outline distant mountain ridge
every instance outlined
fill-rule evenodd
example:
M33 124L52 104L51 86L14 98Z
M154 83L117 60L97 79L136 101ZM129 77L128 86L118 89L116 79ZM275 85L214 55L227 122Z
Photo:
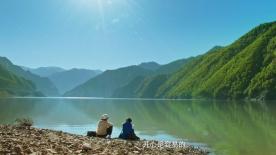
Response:
M58 72L66 71L65 70L65 69L58 67L53 67L55 66L49 67L41 67L34 69L22 66L20 67L26 71L28 71L28 70L32 73L38 75L42 77L48 77Z
M69 91L64 94L64 96L69 97L106 97L110 97L114 96L119 97L115 95L124 96L119 90L115 93L112 93L116 90L130 83L130 86L126 86L126 90L129 90L140 83L137 84L137 82L142 82L142 79L153 76L160 73L159 68L164 67L164 73L171 73L176 70L179 69L188 62L195 58L191 57L192 58L178 60L177 62L173 62L165 65L160 65L154 62L144 63L139 64L141 65L136 66L132 66L121 68L114 70L109 70L97 76ZM127 92L124 90L123 92L128 94L132 94L135 92ZM155 71L151 69L156 68Z
M161 65L155 62L144 62L139 65L137 66L144 68L145 69L154 70L158 69Z
M151 98L155 97L155 92L156 94L159 87L159 85L163 84L170 76L170 75L194 60L200 56L195 56L197 57L191 57L174 61L165 65L161 65L160 67L153 71L155 76L148 78L142 77L138 77L132 81L123 86L122 86L117 89L112 93L111 97L116 98ZM223 48L222 46L214 46L210 51Z
M165 65L161 65L160 67L155 70L155 74L169 74L175 72L179 69L186 65L188 63L196 59L198 56L194 57L191 57L177 60L172 62Z
M37 91L36 88L35 84L31 81L30 80L26 80L14 74L8 70L1 64L0 65L0 97L22 96L33 96L40 97L44 96L41 92Z
M70 97L110 97L111 93L116 89L121 86L124 85L132 80L138 76L143 76L148 77L154 74L151 70L148 70L138 66L130 66L128 67L121 68L114 70L108 70L99 75L76 87L70 91L66 92L63 96Z
M276 99L276 78L276 22L262 24L255 28L230 45L221 49L212 50L198 57L173 74L163 78L158 76L146 79L136 89L134 96L139 96L139 94L145 94L140 97L159 98L177 98L188 99L192 98L205 99L243 99L272 100ZM137 92L139 87L144 89L139 89ZM152 90L148 92L147 90Z
M78 69L74 68L74 69L58 72L48 77L59 89L62 94L66 93L65 92L70 90L81 84L94 77L98 75L98 74L102 72L98 70L96 71L85 69Z
M59 91L55 85L47 78L43 77L43 78L37 75L33 74L29 71L25 71L19 66L15 65L8 59L4 57L0 57L0 64L1 64L7 69L13 73L19 76L32 81L36 84L37 91L38 90L40 91L47 96L61 96L60 92Z
M74 69L66 70L62 68L58 67L41 67L34 69L27 67L21 66L21 68L34 74L43 77L49 78L53 84L57 87L61 94L63 94L67 91L68 91L81 84L85 82L91 78L97 75L103 73L101 72L103 71L99 70L79 69L75 68Z

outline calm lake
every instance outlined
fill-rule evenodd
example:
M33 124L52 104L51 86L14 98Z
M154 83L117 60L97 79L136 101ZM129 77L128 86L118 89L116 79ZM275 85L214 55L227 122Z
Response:
M122 125L126 118L131 117L135 126L136 133L141 139L167 141L181 141L210 150L215 154L276 154L276 101L261 102L241 101L217 101L195 100L152 100L130 99L111 99L89 98L0 98L0 123L5 124L12 123L16 118L27 117L34 119L35 127L42 128L54 129L76 134L85 135L88 130L97 130L97 123L100 119L101 115L105 113L109 115L109 121L115 125L113 131L112 138L117 137L121 131Z

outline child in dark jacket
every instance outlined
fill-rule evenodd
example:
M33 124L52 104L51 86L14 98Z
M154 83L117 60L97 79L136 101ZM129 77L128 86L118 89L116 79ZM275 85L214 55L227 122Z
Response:
M119 136L119 138L124 139L135 140L139 140L141 139L137 136L136 135L134 132L133 126L135 126L131 123L132 121L132 119L131 118L127 118L125 123L123 123L123 127L122 131Z

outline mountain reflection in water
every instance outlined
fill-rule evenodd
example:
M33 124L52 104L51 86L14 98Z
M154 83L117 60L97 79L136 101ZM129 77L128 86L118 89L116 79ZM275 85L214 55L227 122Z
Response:
M35 122L35 127L48 128L83 135L89 130L96 130L98 121L105 112L109 115L109 119L114 125L113 137L118 136L122 128L120 127L127 117L131 117L135 126L135 130L142 139L151 139L165 141L183 141L201 144L218 151L214 153L239 154L273 154L276 150L274 146L276 142L276 127L275 123L276 113L276 105L275 101L263 102L235 101L186 100L153 100L131 99L111 99L89 98L0 98L0 124L12 123L16 118L23 117L31 117Z

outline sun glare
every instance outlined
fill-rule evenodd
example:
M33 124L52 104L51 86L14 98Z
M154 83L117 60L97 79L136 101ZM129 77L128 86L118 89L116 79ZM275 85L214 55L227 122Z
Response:
M75 10L76 13L83 16L88 16L92 17L94 21L93 21L96 26L94 26L96 31L98 32L103 31L105 36L107 32L111 32L107 30L111 30L114 25L115 24L120 25L120 23L124 23L121 21L125 21L131 19L136 19L134 18L140 19L137 9L141 9L131 0L72 0ZM127 26L129 25L125 22L123 26Z
M98 9L99 6L97 5L100 3L102 3L102 0L77 0L76 2L79 6L80 8L85 9L94 9L92 10L97 9Z
M133 3L132 1L124 0L73 0L75 4L80 5L78 6L82 8L93 9L100 9L100 7L105 8L116 6L125 6L129 3Z

